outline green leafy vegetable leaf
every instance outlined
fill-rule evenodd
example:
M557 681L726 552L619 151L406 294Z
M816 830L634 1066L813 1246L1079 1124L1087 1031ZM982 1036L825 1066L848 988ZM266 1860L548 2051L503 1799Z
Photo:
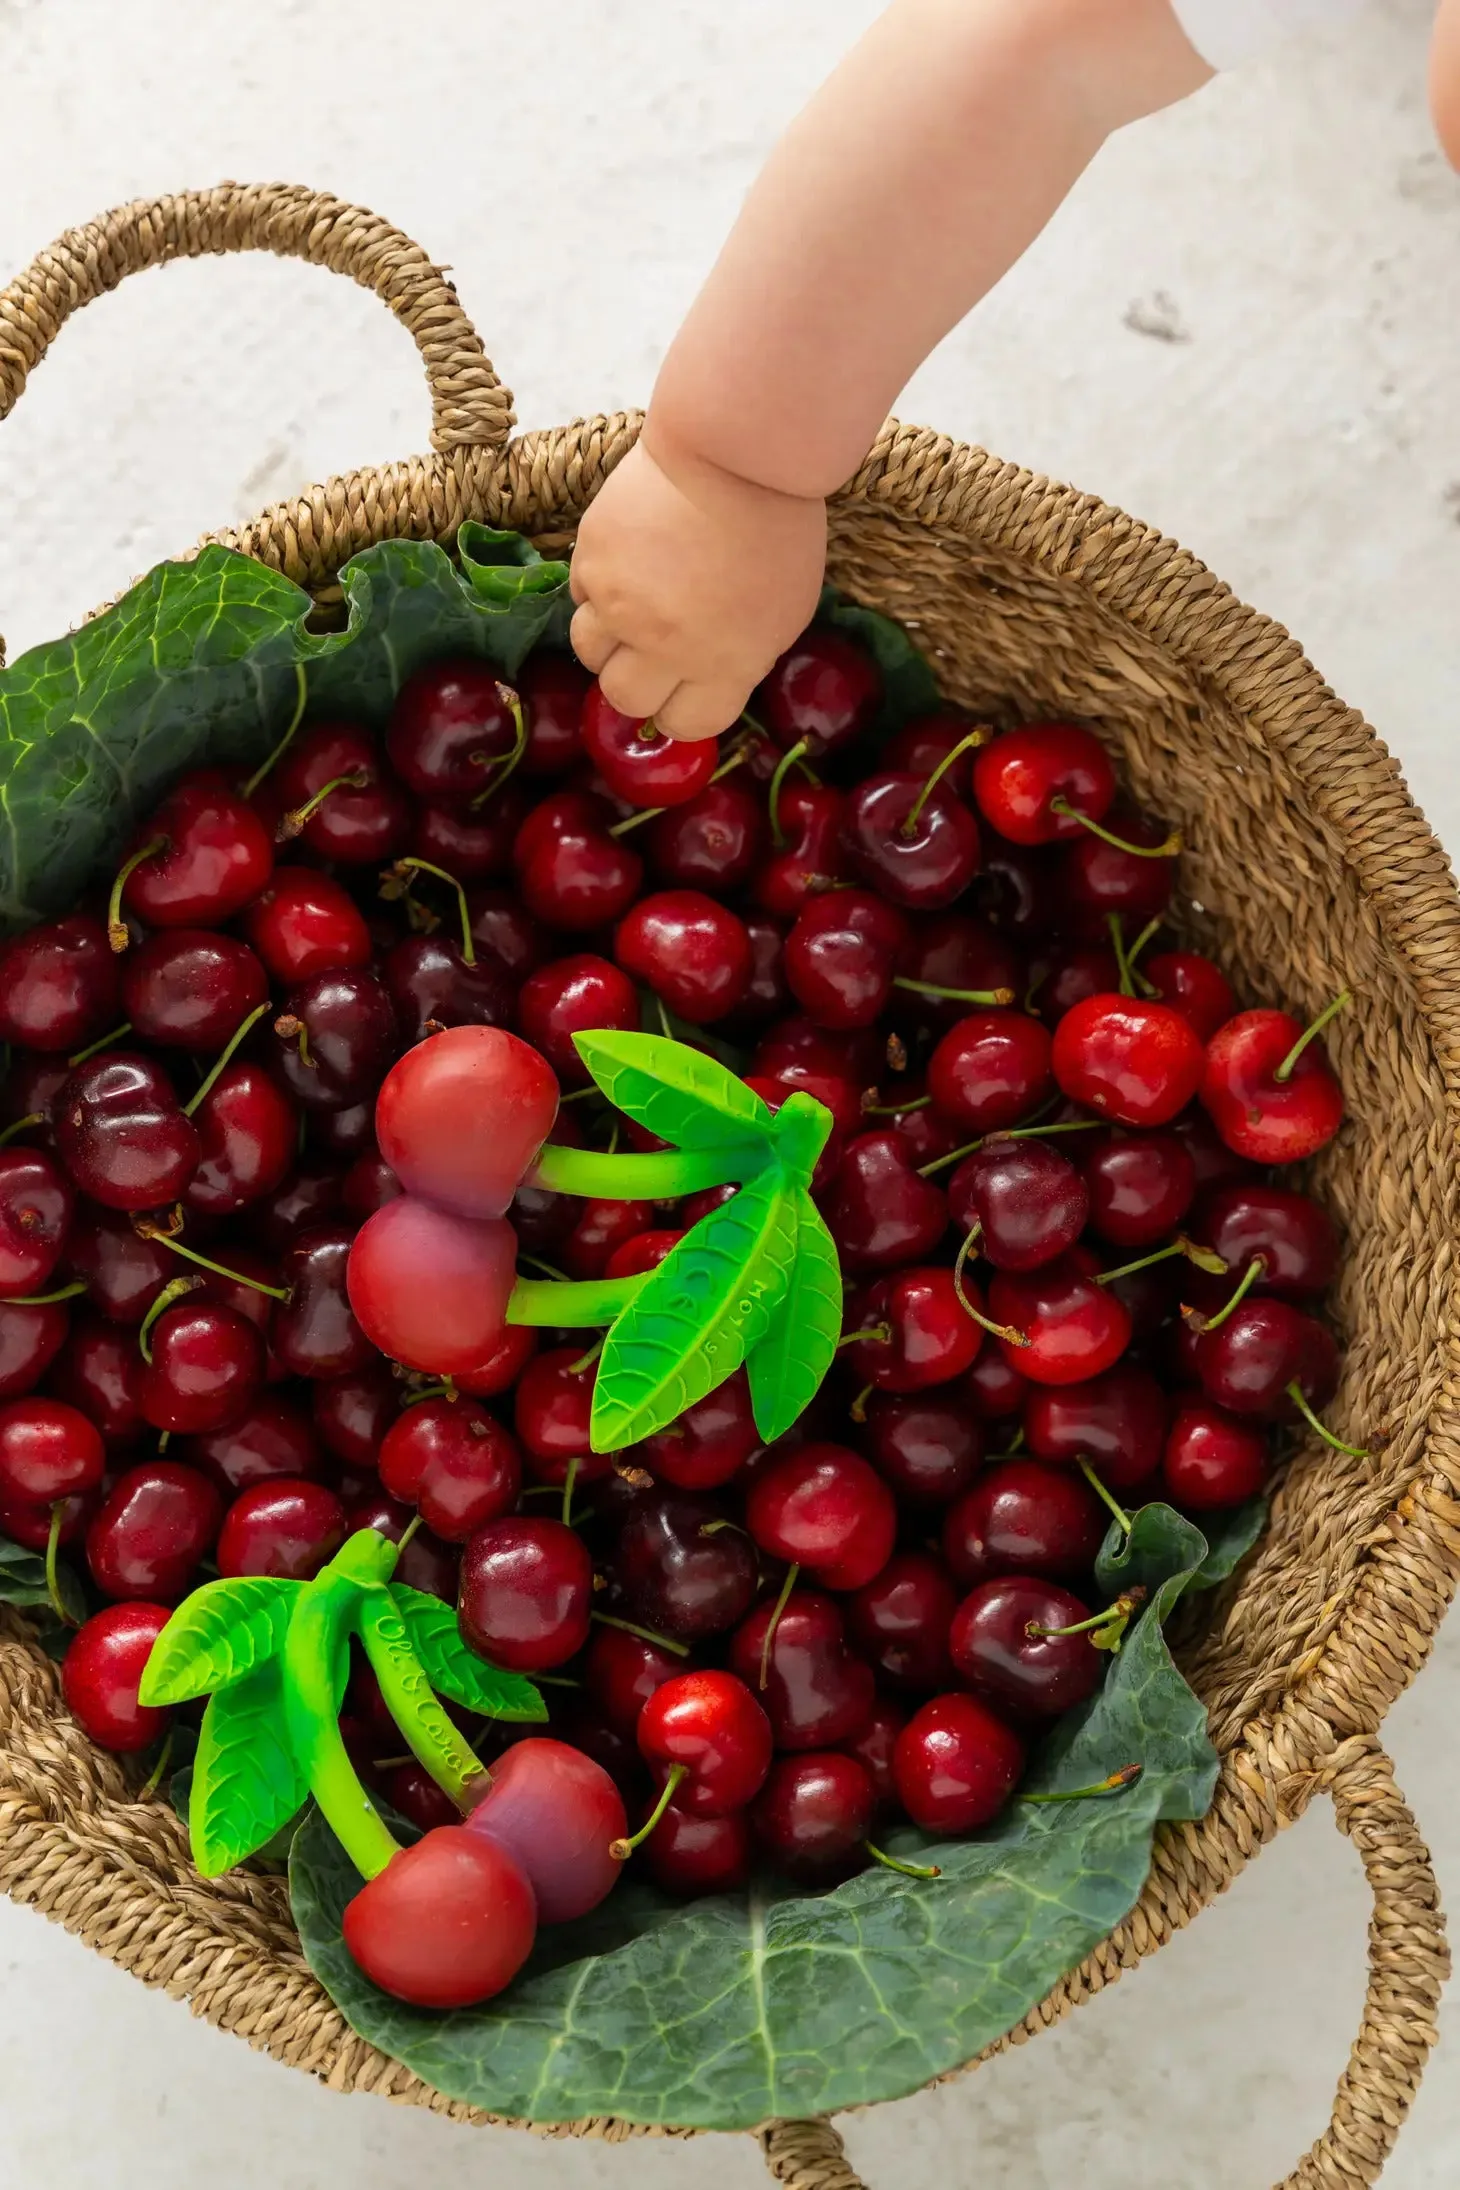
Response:
M545 1721L548 1713L538 1688L523 1675L491 1666L469 1649L461 1639L456 1611L442 1600L399 1583L391 1583L389 1592L406 1628L407 1635L433 1689L446 1698L482 1715L513 1721Z
M641 1125L678 1148L700 1151L769 1139L775 1118L768 1104L731 1071L714 1060L674 1040L652 1034L605 1031L576 1035L574 1043L589 1073L611 1103Z
M733 1200L703 1216L653 1272L610 1329L596 1378L590 1432L594 1451L615 1451L669 1424L733 1373L763 1338L786 1292L795 1250L795 1224L785 1176L774 1163L738 1191Z
M215 1580L194 1591L173 1614L154 1644L140 1685L140 1701L149 1706L165 1706L224 1689L281 1652L294 1606L303 1584L288 1580L257 1577Z
M746 1365L755 1422L762 1438L769 1443L790 1428L814 1397L835 1358L843 1316L842 1279L834 1243L809 1193L802 1187L792 1193L792 1211L795 1227L795 1251L785 1298L772 1319L768 1334L748 1355Z
M347 1956L339 1919L359 1881L322 1820L310 1816L293 1844L290 1896L307 1958L355 2029L457 2100L546 2122L606 2113L637 2121L740 2130L772 2116L806 2116L900 2096L961 2063L1011 2027L1131 1909L1146 1875L1156 1821L1200 1815L1210 1801L1217 1768L1201 1708L1170 1663L1153 1603L1133 1626L1099 1693L1036 1757L1030 1786L1037 1791L1094 1783L1125 1762L1144 1764L1142 1780L1119 1796L1043 1806L1015 1803L995 1829L966 1842L936 1845L941 1878L918 1882L873 1869L824 1895L752 1893L675 1905L632 1872L584 1924L545 1930L521 1976L499 2000L446 2016L409 2008L377 1991ZM910 1831L893 1839L898 1852L914 1854L923 1843Z
M280 1666L271 1659L212 1698L205 1712L191 1780L188 1818L194 1863L203 1878L216 1877L265 1847L294 1818L306 1799L307 1781L288 1738Z
M1208 1543L1207 1554L1188 1587L1195 1592L1212 1588L1227 1580L1262 1535L1268 1518L1268 1500L1260 1495L1238 1508L1209 1515L1204 1532Z
M877 611L848 600L830 585L824 588L817 618L864 646L875 658L883 678L882 700L871 734L886 739L913 719L944 705L930 666L902 625Z

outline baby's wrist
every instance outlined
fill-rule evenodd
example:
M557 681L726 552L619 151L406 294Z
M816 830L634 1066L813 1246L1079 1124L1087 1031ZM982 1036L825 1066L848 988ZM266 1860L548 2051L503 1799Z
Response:
M825 498L782 485L764 475L760 464L743 469L725 459L723 429L715 435L713 454L709 432L702 437L691 420L667 417L660 406L651 405L640 440L647 455L685 498L716 512L737 504L815 505Z

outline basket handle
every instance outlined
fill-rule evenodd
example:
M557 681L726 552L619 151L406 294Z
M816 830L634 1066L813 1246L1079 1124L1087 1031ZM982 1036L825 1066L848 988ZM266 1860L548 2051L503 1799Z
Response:
M1330 1793L1338 1826L1359 1852L1372 1894L1368 1985L1359 2033L1336 2093L1330 2124L1278 2190L1355 2190L1376 2183L1415 2095L1429 2053L1437 2038L1436 2011L1450 1962L1435 1875L1413 1815L1396 1785L1392 1763L1372 1736L1358 1736L1341 1744L1306 1790ZM771 2175L794 2190L864 2190L836 2131L825 2118L770 2122L759 2136Z
M66 319L131 274L178 259L261 249L326 266L373 290L406 325L422 357L432 404L431 447L442 454L461 448L501 450L514 423L511 393L502 386L447 276L406 236L373 213L302 186L221 184L210 189L130 202L61 235L0 293L0 420L9 413Z

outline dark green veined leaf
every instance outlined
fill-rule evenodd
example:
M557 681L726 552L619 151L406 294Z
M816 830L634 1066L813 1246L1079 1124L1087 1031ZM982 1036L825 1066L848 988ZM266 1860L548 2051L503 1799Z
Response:
M59 1626L50 1603L44 1556L27 1550L10 1540L0 1536L0 1603L44 1614L42 1623L47 1633ZM68 1614L79 1623L87 1614L85 1595L73 1570L62 1561L57 1561L57 1590Z
M1268 1500L1259 1495L1238 1508L1206 1515L1203 1531L1208 1545L1206 1556L1188 1587L1194 1592L1212 1588L1227 1580L1264 1532L1268 1515Z
M764 1336L785 1292L794 1255L795 1225L786 1182L779 1166L772 1166L738 1191L733 1200L703 1217L674 1248L611 1327L598 1368L591 1420L593 1450L616 1451L663 1428L733 1373Z
M1145 1879L1156 1820L1200 1815L1210 1800L1216 1768L1202 1709L1170 1662L1154 1605L1134 1625L1101 1690L1034 1761L1035 1789L1091 1784L1128 1761L1145 1765L1143 1779L1117 1797L1043 1806L1015 1804L990 1833L935 1847L941 1878L920 1882L872 1869L823 1896L744 1894L673 1904L631 1873L582 1924L544 1929L525 1970L501 1998L445 2017L402 2005L372 1987L342 1947L339 1916L360 1882L321 1819L308 1818L291 1855L291 1900L307 1959L356 2030L454 2098L498 2112L554 2121L611 2113L635 2121L742 2130L772 2116L802 2117L901 2096L966 2060L1011 2027L1131 1909ZM893 1838L898 1852L915 1855L923 1843L910 1830Z
M399 1583L391 1583L389 1592L406 1628L410 1643L433 1689L446 1698L482 1715L513 1721L545 1721L548 1713L538 1688L523 1675L491 1666L469 1649L462 1640L455 1610L438 1598Z
M680 1149L704 1150L750 1142L770 1135L775 1117L767 1104L736 1075L714 1060L676 1041L651 1034L605 1031L577 1035L574 1044L593 1079L617 1109Z
M829 584L823 591L817 617L865 647L877 662L883 678L883 698L872 728L875 735L886 738L918 716L940 708L943 704L931 667L905 628L889 617L849 600Z
M141 1683L140 1700L150 1706L168 1705L221 1690L241 1680L282 1651L291 1615L303 1584L297 1581L257 1577L211 1581L192 1593L175 1612L153 1646Z
M790 1428L814 1397L835 1358L843 1317L842 1279L834 1243L808 1191L793 1189L792 1208L795 1225L795 1254L786 1293L766 1335L747 1357L746 1366L756 1426L765 1442L771 1442Z
M277 1660L270 1660L209 1700L193 1765L188 1818L194 1863L202 1877L216 1877L261 1849L299 1812L308 1791L304 1768L296 1759L287 1734L281 1669Z

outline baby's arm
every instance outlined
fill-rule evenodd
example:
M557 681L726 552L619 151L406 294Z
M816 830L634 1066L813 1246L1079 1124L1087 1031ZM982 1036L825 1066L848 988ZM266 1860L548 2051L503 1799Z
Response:
M905 381L937 343L1027 248L1112 130L1195 90L1210 74L1179 28L1169 0L895 0L784 137L752 191L716 266L665 360L640 444L612 476L584 519L573 564L574 645L615 706L691 739L721 731L736 719L755 684L810 618L823 574L826 496L856 469Z

